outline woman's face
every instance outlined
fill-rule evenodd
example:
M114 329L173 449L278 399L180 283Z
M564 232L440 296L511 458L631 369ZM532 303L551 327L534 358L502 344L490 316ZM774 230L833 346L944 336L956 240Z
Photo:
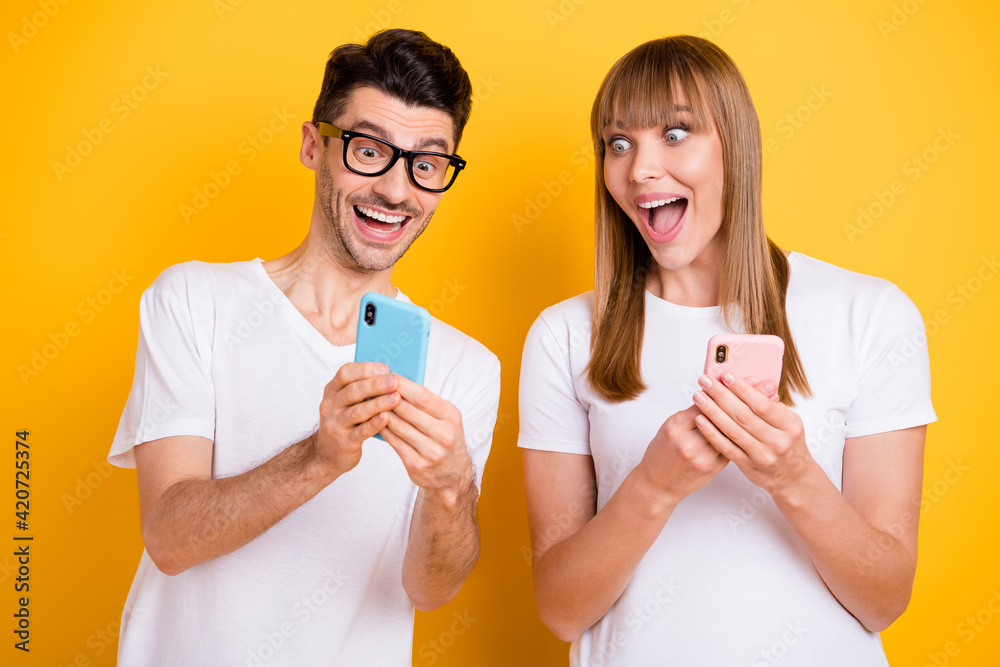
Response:
M694 132L693 116L682 93L675 96L676 111L673 122L662 126L635 128L606 127L603 133L605 145L604 174L605 184L613 198L631 219L643 236L656 262L666 270L682 269L697 261L713 261L722 259L723 242L719 230L721 226L724 167L721 141L710 117L703 132Z

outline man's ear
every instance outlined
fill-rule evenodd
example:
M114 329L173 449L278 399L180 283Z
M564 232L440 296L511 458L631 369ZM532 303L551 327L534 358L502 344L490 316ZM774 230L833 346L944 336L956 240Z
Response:
M311 122L307 121L302 124L302 143L300 151L300 161L305 166L315 171L319 166L324 152L322 143L323 139L319 132L318 128Z

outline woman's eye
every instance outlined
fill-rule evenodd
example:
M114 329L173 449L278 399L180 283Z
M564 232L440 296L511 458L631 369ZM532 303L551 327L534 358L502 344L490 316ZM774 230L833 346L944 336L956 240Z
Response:
M687 136L689 132L688 130L680 127L675 127L668 129L665 136L668 143L677 143Z
M620 153L628 149L631 145L626 140L618 138L620 139L615 139L610 142L609 145L613 153Z

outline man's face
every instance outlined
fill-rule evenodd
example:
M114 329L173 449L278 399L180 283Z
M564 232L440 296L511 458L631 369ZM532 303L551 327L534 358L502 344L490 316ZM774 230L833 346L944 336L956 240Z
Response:
M400 158L386 174L374 177L353 173L343 163L343 140L330 137L328 147L320 154L316 193L325 219L323 237L330 252L344 262L345 268L378 271L389 269L396 263L429 223L442 194L425 191L413 185L407 173L406 159ZM327 120L340 129L357 131L383 139L404 149L436 151L450 154L454 152L452 119L446 112L427 107L411 107L370 87L363 87L354 91L345 110L339 118Z

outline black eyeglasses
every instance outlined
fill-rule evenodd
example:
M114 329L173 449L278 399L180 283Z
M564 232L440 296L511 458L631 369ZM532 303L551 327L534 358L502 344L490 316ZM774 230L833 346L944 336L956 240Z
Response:
M342 130L327 122L318 122L317 126L321 135L342 139L344 147L343 159L346 167L352 172L368 176L378 176L390 170L401 156L405 158L409 177L412 183L419 188L432 192L444 192L451 186L460 171L466 166L466 162L458 156L426 151L407 151L376 137L358 132Z

